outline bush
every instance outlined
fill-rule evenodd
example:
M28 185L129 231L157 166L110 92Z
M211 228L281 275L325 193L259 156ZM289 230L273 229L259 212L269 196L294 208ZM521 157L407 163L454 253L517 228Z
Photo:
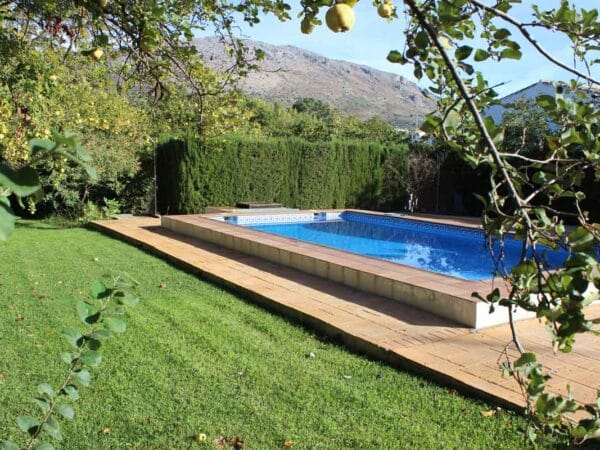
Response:
M287 206L302 208L337 208L350 207L376 209L385 209L386 205L381 199L398 204L398 198L404 195L404 190L397 182L394 187L398 192L382 196L385 167L390 154L397 160L399 155L406 155L407 149L403 146L386 147L372 142L345 140L322 142L311 142L298 138L262 138L242 137L233 135L201 141L189 135L183 139L164 139L157 150L159 212L164 213L200 213L209 205L230 205L240 201L279 202Z

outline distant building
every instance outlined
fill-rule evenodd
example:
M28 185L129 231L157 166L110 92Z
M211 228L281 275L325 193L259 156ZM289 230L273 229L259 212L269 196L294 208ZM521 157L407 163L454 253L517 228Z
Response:
M417 128L412 129L400 128L396 128L396 132L397 131L406 135L410 141L416 142L421 141L429 141L433 138L431 135Z
M509 105L521 100L535 100L535 98L541 95L549 95L554 96L556 91L554 82L550 81L539 81L533 84L508 95L500 99L501 104L491 106L485 110L485 116L491 116L496 124L501 124L505 112L511 109ZM585 90L592 101L598 105L600 105L600 93L598 90L585 88Z

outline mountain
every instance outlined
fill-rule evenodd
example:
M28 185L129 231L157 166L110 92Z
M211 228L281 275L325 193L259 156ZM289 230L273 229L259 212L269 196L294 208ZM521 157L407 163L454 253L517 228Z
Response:
M370 67L345 61L330 59L316 53L292 46L278 46L250 40L244 42L249 49L261 49L265 58L259 62L260 70L249 74L239 82L239 88L244 92L271 102L279 101L289 106L301 97L310 97L326 102L342 112L363 119L378 117L400 128L414 128L423 116L435 108L434 102L424 96L417 85L400 75L377 70ZM217 71L221 71L230 66L232 60L226 53L222 44L215 38L205 38L194 41L207 64Z

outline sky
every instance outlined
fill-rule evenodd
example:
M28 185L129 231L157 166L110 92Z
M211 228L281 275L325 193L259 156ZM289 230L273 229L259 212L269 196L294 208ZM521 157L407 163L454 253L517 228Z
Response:
M385 71L400 74L415 82L411 66L403 66L387 62L386 57L390 50L402 49L404 41L403 33L404 21L403 17L390 23L378 16L370 0L361 0L355 7L356 23L353 29L345 33L333 33L324 25L315 28L312 34L306 36L300 32L300 20L295 18L300 10L298 6L293 6L291 21L281 22L273 17L263 17L260 23L252 27L242 26L241 31L244 37L277 45L291 45L313 51L329 58L344 60L373 67ZM477 63L476 68L482 71L492 86L502 82L506 84L495 89L501 96L506 95L541 80L571 80L569 73L555 66L540 55L527 43L522 39L515 39L521 44L523 55L521 61L509 60L498 62ZM573 62L567 41L559 39L558 33L542 32L536 29L531 32L552 55L566 62ZM523 0L522 4L513 8L512 14L521 20L528 21L531 17L531 4L538 4L543 9L549 9L559 5L560 0ZM571 0L579 7L590 9L598 6L598 0ZM299 5L299 1L289 0L289 5ZM428 86L423 80L418 84L423 88ZM324 21L325 7L320 18ZM597 68L594 75L600 76Z

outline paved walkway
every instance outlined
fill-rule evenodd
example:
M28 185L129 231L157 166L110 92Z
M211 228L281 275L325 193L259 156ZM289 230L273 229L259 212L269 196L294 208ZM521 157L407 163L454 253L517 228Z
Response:
M502 360L506 344L511 340L508 326L496 327L475 332L447 320L385 298L363 293L327 280L268 262L264 260L176 234L161 228L159 218L131 218L122 220L94 222L94 227L146 248L210 280L230 288L271 309L292 317L339 339L352 349L365 353L394 365L421 373L442 383L509 407L522 407L525 403L514 380L502 378L497 361ZM600 386L600 338L589 335L578 337L574 352L554 356L546 330L537 320L519 321L517 326L524 346L540 355L545 366L551 370L554 376L548 387L555 392L566 393L567 383L571 386L576 400L585 404L593 401ZM600 318L600 305L589 308L589 315Z

